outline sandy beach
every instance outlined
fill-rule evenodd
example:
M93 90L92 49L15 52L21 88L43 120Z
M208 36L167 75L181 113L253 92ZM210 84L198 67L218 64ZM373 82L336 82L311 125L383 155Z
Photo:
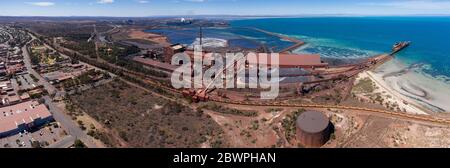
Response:
M381 94L385 94L385 97L389 97L390 101L397 103L400 107L400 108L409 113L420 114L430 114L435 112L439 113L450 112L450 103L447 102L450 100L450 86L443 82L424 75L415 70L420 69L420 65L407 66L394 59L373 71L368 71L360 74L360 77L368 77L376 84L377 88L374 92L380 92Z

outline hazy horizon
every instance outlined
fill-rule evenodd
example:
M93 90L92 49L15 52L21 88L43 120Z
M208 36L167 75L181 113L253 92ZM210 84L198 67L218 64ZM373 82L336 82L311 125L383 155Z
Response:
M333 16L437 16L450 16L450 0L323 0L319 2L310 0L268 0L264 1L252 0L42 0L17 0L13 1L0 1L0 16L34 16L57 17L142 17L169 16L199 16L203 15L216 16L309 16L318 16L322 15Z
M285 18L318 17L450 17L450 14L426 14L392 15L359 15L337 14L325 14L295 15L236 15L220 14L202 15L160 15L138 16L109 16L105 15L105 16L88 15L84 16L83 15L75 16L77 15L71 16L60 16L54 15L56 16L40 15L0 15L0 17L31 17L54 18L59 18L57 17L64 18L105 18L161 18L166 17L170 18L179 17L190 17L194 18L199 17L216 17L239 18L253 18L251 17L258 18Z

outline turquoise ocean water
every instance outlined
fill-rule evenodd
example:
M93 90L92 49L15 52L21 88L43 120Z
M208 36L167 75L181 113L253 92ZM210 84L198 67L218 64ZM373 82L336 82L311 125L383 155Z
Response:
M450 17L330 17L328 18L282 18L260 19L236 20L231 22L231 27L254 27L298 38L307 42L306 46L295 52L302 53L318 53L325 57L344 58L356 58L372 56L376 54L385 53L389 52L394 43L400 41L413 41L410 47L398 54L396 58L407 65L416 64L423 64L422 72L432 76L445 76L450 77ZM444 79L447 83L450 79Z
M412 45L397 55L396 59L407 65L417 64L422 65L419 71L433 77L438 77L448 83L450 82L450 47L450 17L326 17L320 18L279 18L257 19L243 19L230 21L230 27L220 28L204 28L204 37L218 38L227 40L230 46L238 46L246 48L254 48L263 45L275 52L291 45L292 43L264 33L256 31L251 28L256 28L297 38L308 43L294 52L301 53L315 53L320 54L324 57L339 58L362 58L390 52L393 44L399 41L411 41ZM184 27L181 29L160 29L146 30L149 32L162 34L168 36L172 43L192 44L199 34L199 28L195 27Z

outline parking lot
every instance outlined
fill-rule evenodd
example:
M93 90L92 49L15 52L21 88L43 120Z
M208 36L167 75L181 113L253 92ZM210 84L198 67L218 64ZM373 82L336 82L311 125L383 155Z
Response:
M63 139L67 136L67 133L55 122L53 122L40 129L33 132L22 132L16 135L0 139L0 148L28 148L45 147L50 145ZM36 142L33 145L32 142Z
M18 75L16 79L13 79L13 83L17 83L18 87L22 90L34 89L34 88L38 86L38 85L33 79L30 75L30 74L26 73L28 74Z

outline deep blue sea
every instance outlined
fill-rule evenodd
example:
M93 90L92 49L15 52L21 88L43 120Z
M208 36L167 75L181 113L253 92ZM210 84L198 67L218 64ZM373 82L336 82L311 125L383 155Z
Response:
M230 27L222 28L204 28L204 38L217 38L224 39L228 41L229 46L238 46L246 48L256 48L263 45L275 52L291 45L292 43L264 33L250 29L256 28L297 38L306 42L308 44L294 52L299 53L315 53L320 54L324 57L341 58L360 58L373 56L377 54L386 53L390 52L393 44L400 41L411 41L412 45L405 50L399 53L396 58L406 65L417 64L423 65L420 71L432 76L437 76L442 75L450 78L450 17L325 17L321 18L280 18L258 19L248 19L234 20L230 22ZM192 44L198 36L199 32L199 28L187 27L179 29L158 29L146 30L149 32L162 34L167 36L172 43Z
M426 65L422 71L433 76L442 75L450 77L450 17L331 17L327 18L281 18L259 19L236 20L231 22L231 27L253 27L298 38L307 42L309 44L296 52L303 53L318 53L325 57L348 58L363 57L372 56L376 54L385 53L389 52L394 43L400 41L411 41L412 45L408 48L397 55L397 59L406 64L413 64L417 63Z

